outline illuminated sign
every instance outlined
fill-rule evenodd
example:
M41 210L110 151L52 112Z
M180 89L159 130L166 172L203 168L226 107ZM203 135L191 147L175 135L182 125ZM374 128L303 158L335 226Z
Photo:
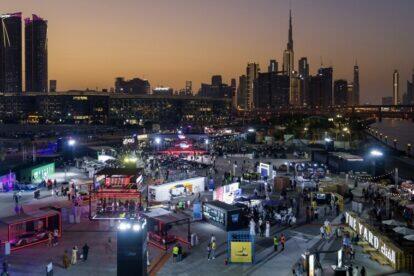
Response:
M346 212L346 221L349 226L355 231L366 241L383 255L394 265L396 264L396 251L394 250L381 239L381 237L376 236L371 230L358 219L350 214L351 213Z
M232 264L233 263L250 263L253 261L252 254L252 243L250 242L233 242L232 240L231 245L231 255L230 255Z
M74 95L73 100L84 101L88 100L88 97L86 96L75 96Z
M126 138L124 139L123 140L123 145L134 144L135 143L135 139L133 138Z

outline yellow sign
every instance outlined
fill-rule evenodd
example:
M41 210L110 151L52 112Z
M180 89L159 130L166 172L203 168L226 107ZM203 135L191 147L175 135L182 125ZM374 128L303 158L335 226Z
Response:
M231 260L229 260L233 263L250 263L253 261L252 256L252 246L251 242L231 242Z

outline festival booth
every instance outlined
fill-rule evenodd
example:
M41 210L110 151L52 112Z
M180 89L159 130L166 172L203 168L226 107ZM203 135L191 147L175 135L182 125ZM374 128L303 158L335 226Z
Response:
M190 246L191 235L190 228L190 217L182 213L174 213L165 209L161 208L154 208L149 211L142 214L143 216L147 218L148 226L148 242L157 247L163 250L168 250L168 246L179 242ZM183 224L187 231L187 237L182 237L177 234L179 233L183 233L183 229L179 229L182 231L175 231L174 227L179 227Z
M106 168L96 173L94 183L89 193L89 215L90 219L121 219L137 217L139 209L142 203L141 199L143 177L139 170L132 168Z
M59 211L51 210L46 211L40 210L32 213L23 213L21 214L3 218L0 221L0 229L2 243L9 242L12 251L44 242L48 241L49 234L57 235L59 238L62 233L61 215Z
M153 185L149 186L149 199L152 201L159 202L168 201L172 199L197 193L203 192L205 188L205 177L196 177L192 178L158 185Z
M226 231L231 231L240 229L245 227L245 223L243 215L243 209L220 201L215 200L210 202L205 202L202 207L203 218L208 222Z
M195 155L193 156L199 155L203 155L207 154L207 150L198 149L194 148L192 140L188 139L183 135L178 135L178 139L174 142L173 146L165 150L159 151L159 153L169 155L178 156L182 156Z
M46 181L52 178L55 172L55 163L53 162L51 163L41 164L24 168L19 171L19 178L20 182L25 183L41 183L42 181Z
M218 187L213 191L213 200L217 200L229 204L233 204L236 198L237 197L241 195L240 183L236 182L237 183L234 183Z
M414 267L413 258L412 254L406 251L401 248L394 242L390 238L386 236L356 214L352 212L346 212L345 215L346 220L346 224L355 232L359 235L362 240L375 250L373 251L370 250L371 258L378 261L381 263L387 262L394 270L412 270Z
M264 179L272 179L274 178L276 173L275 173L271 164L267 163L259 163L259 165L257 169L257 173Z
M7 192L13 190L13 188L16 182L16 177L15 173L10 172L1 176L0 177L0 192Z

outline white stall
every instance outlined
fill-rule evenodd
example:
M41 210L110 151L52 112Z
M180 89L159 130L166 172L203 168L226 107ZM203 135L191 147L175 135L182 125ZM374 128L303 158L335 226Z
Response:
M159 185L153 185L149 186L149 192L150 200L159 202L166 201L179 197L189 195L196 193L203 192L205 187L205 177L198 177L172 182L166 183Z

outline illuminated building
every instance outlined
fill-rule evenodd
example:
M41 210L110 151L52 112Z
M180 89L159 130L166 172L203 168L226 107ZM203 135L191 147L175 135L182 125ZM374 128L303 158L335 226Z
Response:
M0 40L1 38L0 47L0 92L22 92L22 34L21 13L14 13L12 14L6 14L0 15L1 24L0 31Z
M292 20L291 10L290 12L289 10L289 27L288 40L287 47L283 54L283 72L290 77L294 69L294 59L293 40Z
M254 85L260 71L259 64L255 63L248 63L246 70L246 108L247 110L251 110L253 109L255 105L254 100Z
M347 80L341 79L337 80L335 80L334 85L334 105L343 107L348 105L348 84Z
M25 19L25 60L26 66L25 68L26 72L25 77L26 91L31 92L48 92L48 60L47 37L47 21L35 15L32 15L32 19L28 18Z
M122 94L112 94L90 91L69 91L51 94L43 93L26 93L22 95L15 93L0 94L0 122L7 123L25 123L30 118L36 118L35 122L44 123L61 123L110 124L118 125L133 124L143 124L147 122L157 123L163 125L176 125L181 123L198 124L211 124L229 122L231 110L231 99L184 96L144 95Z
M354 67L353 82L353 100L352 105L359 105L360 99L360 91L359 74L359 67L356 62Z
M394 70L393 77L393 105L396 105L400 104L400 87L399 74L398 70Z
M173 94L173 89L169 87L155 87L153 90L153 94L156 95L172 96Z

